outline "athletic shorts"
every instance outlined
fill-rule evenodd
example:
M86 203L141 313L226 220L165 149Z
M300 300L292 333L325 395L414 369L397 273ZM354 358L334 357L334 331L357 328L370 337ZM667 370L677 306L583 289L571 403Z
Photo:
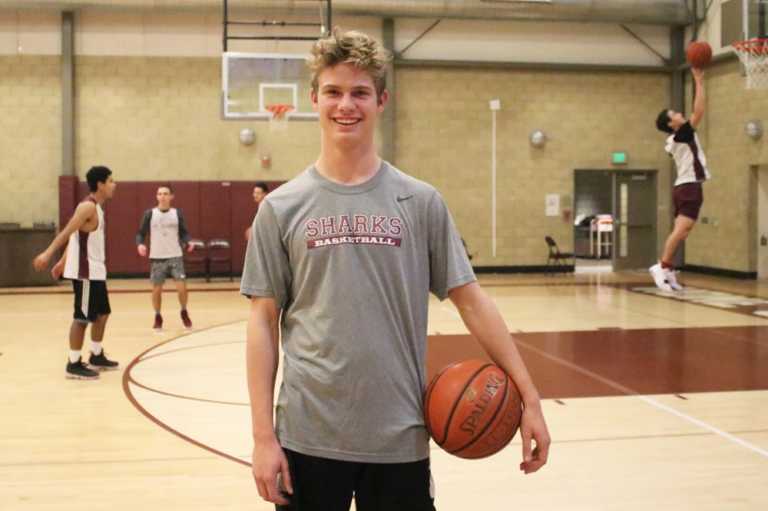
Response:
M107 289L105 281L88 280L72 280L74 295L74 311L73 318L78 321L83 322L95 322L100 316L110 314L111 310L109 302Z
M286 506L276 506L277 511L348 511L354 494L356 511L435 511L433 486L430 469L429 459L408 463L364 463L341 461L305 455L290 450L284 449L289 465L294 494L287 496L291 503Z
M674 187L673 194L675 212L674 216L683 215L693 220L697 220L703 203L703 188L701 182L693 182L679 185Z
M174 257L176 258L158 259L151 259L151 264L150 279L153 284L158 285L162 285L165 281L166 278L170 277L176 280L184 280L186 277L184 267L184 262L182 257Z

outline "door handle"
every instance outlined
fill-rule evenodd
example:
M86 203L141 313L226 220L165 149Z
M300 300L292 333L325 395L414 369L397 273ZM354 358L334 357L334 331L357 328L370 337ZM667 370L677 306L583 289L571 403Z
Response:
M760 245L763 246L768 246L768 236L767 236L764 234L763 234L760 239Z

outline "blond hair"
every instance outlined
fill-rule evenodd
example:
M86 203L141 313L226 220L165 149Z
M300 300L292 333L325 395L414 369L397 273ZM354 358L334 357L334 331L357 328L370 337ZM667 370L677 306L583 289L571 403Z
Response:
M330 36L318 40L313 46L307 64L311 72L311 82L312 90L317 94L318 86L318 78L322 71L340 64L349 64L368 73L373 78L378 98L386 88L387 66L391 60L391 54L385 49L373 38L361 32L351 31L342 33L335 28Z

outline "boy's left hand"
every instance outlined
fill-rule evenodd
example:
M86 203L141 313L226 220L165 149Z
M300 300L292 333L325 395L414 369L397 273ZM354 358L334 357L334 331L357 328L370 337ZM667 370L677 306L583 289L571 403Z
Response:
M551 440L541 407L540 403L529 406L525 406L523 411L520 429L522 438L523 460L520 465L520 470L527 474L535 472L547 463L549 448ZM535 448L532 449L532 441L535 442Z

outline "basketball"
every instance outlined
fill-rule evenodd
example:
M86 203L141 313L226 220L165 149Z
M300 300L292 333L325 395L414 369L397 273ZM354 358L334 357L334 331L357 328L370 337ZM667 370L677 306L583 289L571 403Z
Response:
M693 42L687 47L686 54L687 60L690 65L695 68L702 68L707 66L711 62L712 56L712 47L706 42L700 42Z
M491 456L501 450L511 441L518 429L522 414L521 398L513 382L503 370L492 363L473 359L460 362L447 367L434 377L425 394L425 418L427 429L434 440L444 451L462 458L475 459Z

